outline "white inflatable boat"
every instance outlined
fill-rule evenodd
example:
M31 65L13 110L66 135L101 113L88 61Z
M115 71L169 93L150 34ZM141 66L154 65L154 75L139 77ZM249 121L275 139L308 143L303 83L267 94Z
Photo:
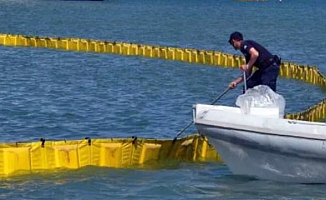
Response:
M243 114L238 107L219 106L198 104L194 106L194 123L200 134L208 137L209 141L215 148L233 173L239 175L247 175L262 179L272 180L286 182L311 183L326 183L326 123L320 123L284 119L279 117L278 110L271 108L252 108L249 114Z

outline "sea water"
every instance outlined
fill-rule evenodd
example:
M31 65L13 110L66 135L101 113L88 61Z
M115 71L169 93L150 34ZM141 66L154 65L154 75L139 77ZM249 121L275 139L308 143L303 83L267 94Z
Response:
M172 139L192 118L192 105L196 103L210 103L228 87L229 82L242 73L237 69L227 69L218 67L134 56L73 52L49 49L0 46L0 130L2 142L35 141L42 137L50 140L94 138L131 137ZM255 40L286 61L315 66L325 75L326 45L325 34L326 0L291 0L260 2L240 2L228 0L108 0L101 2L40 1L24 0L0 0L0 33L15 34L48 37L65 37L84 38L141 44L212 50L235 54L239 54L228 44L229 34L234 31L241 31L245 38ZM49 172L40 172L0 179L0 198L7 199L203 199L321 199L326 197L326 185L285 184L232 175L226 165L214 163L169 163L165 165L145 168L118 169L90 167L75 170L61 170ZM316 86L289 79L280 78L277 84L278 93L284 96L286 102L285 113L303 111L325 98L325 91ZM216 104L235 105L236 98L243 88L239 87L224 95ZM182 136L195 133L195 128L191 127Z

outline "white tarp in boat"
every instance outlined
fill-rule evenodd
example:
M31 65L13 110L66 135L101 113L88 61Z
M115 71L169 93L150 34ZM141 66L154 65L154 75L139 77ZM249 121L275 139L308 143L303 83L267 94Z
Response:
M240 107L242 113L245 114L255 114L256 112L260 112L263 110L266 112L270 113L270 115L274 115L277 113L281 119L282 117L283 119L285 106L285 101L282 95L276 93L267 86L263 85L259 85L252 88L248 89L245 94L239 95L236 101L236 105ZM258 109L260 108L267 108L269 109Z

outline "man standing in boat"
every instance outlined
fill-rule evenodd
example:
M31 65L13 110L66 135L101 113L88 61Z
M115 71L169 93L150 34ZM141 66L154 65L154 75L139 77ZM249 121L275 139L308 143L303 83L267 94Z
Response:
M265 48L261 45L254 41L250 40L243 40L243 35L239 32L233 32L230 36L229 43L233 46L235 50L239 50L244 54L247 63L241 66L241 70L245 72L247 81L246 80L246 85L248 89L258 85L266 85L270 87L274 91L276 91L276 83L279 71L281 61L278 56L272 54ZM242 76L229 83L229 87L233 89L240 83L244 81L244 77ZM253 65L259 69L252 74Z

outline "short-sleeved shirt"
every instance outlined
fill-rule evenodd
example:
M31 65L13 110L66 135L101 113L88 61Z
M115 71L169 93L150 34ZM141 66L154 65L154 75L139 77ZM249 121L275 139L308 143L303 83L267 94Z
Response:
M273 59L273 55L265 48L261 45L254 41L250 40L244 40L240 48L240 50L243 54L245 57L247 64L249 61L251 56L249 52L249 51L252 47L256 49L259 53L259 56L254 64L254 66L255 66L260 69L267 67L269 67L264 65L266 65L266 61L270 59Z

